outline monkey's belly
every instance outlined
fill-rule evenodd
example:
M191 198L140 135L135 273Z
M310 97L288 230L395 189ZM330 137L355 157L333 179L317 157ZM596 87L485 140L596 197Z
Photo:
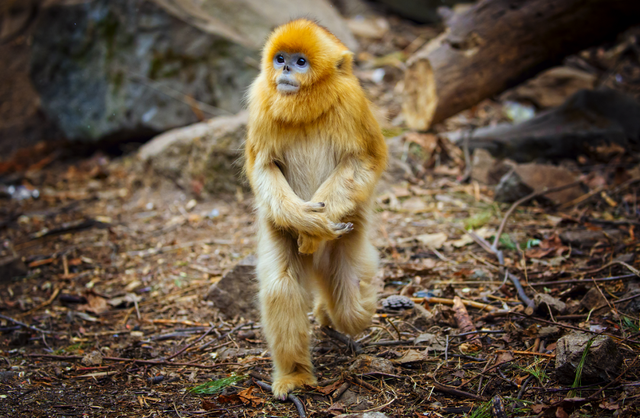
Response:
M334 151L329 145L329 140L315 140L307 138L306 140L297 141L285 152L283 164L283 173L289 184L295 193L303 200L310 201L316 191L331 174L336 167L337 163Z

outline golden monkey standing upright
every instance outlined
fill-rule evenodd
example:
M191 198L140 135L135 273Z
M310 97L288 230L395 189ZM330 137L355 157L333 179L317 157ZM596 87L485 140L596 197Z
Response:
M357 79L352 72L352 53L328 30L306 19L298 19L276 28L264 47L260 74L249 89L250 118L245 153L247 174L254 192L259 226L257 271L263 331L269 346L274 365L273 390L275 398L284 399L289 391L304 384L316 383L309 351L310 326L307 316L313 302L315 316L320 323L351 335L357 334L370 325L376 304L376 295L372 280L378 266L378 255L368 236L371 221L374 188L387 163L387 149L383 136Z

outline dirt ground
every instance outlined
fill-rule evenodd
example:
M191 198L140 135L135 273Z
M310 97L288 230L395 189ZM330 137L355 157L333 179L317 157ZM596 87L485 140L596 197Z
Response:
M492 203L492 189L474 183L461 185L453 175L434 175L428 183L400 183L379 196L378 228L374 241L381 252L381 301L390 295L414 296L416 307L398 311L380 306L372 327L356 339L362 347L363 355L314 327L313 358L320 385L295 392L309 415L320 417L365 410L380 411L392 416L487 416L492 397L499 394L510 416L533 416L545 412L553 416L631 416L637 415L638 378L635 366L640 335L636 306L614 303L636 285L638 240L635 235L638 183L633 179L614 185L615 169L603 164L598 171L601 180L612 181L607 197L623 204L613 206L600 196L559 212L539 204L518 207L508 219L502 243L507 268L521 279L530 297L539 292L564 300L572 313L554 316L541 310L528 317L510 281L503 283L497 259L467 236L463 227L473 227L478 235L488 237L495 233L509 206ZM0 416L298 416L294 404L275 402L253 380L268 381L271 365L258 323L222 316L205 296L210 286L253 250L255 229L250 194L245 192L197 203L183 193L167 187L146 188L129 158L112 159L98 154L91 159L57 161L24 175L41 193L40 199L4 200L0 215L5 254L10 244L27 264L27 276L0 283L0 354L4 363L0 375ZM611 336L625 361L614 380L568 393L572 385L558 382L554 369L556 338L577 329ZM423 301L425 296L449 299L456 296L490 306L467 309L473 325L487 332L457 339L459 325L450 306ZM610 231L586 246L569 245L558 237L568 230L599 231L604 229ZM235 375L238 381L211 395L198 395L189 390L199 384ZM608 305L589 312L579 304L593 284L608 297ZM558 328L543 336L539 328L551 324ZM512 313L490 318L489 308ZM624 279L595 282L591 279L616 276ZM422 334L435 334L438 340L420 340Z

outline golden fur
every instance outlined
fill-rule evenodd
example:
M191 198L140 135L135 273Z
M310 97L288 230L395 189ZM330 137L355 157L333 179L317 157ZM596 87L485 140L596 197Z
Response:
M264 47L260 74L252 85L249 94L250 119L245 152L246 172L254 192L259 224L257 273L260 284L260 300L263 330L269 345L274 364L273 394L282 400L292 388L315 383L309 351L309 325L307 314L315 300L315 316L322 325L329 325L344 333L356 335L370 324L376 301L375 289L371 282L378 265L377 251L368 240L369 221L372 215L372 197L375 185L386 166L387 152L385 141L357 79L352 72L352 55L342 43L327 30L306 19L298 19L275 29ZM294 94L279 93L276 81L280 71L275 69L272 61L278 52L305 54L310 70L296 76L301 88Z

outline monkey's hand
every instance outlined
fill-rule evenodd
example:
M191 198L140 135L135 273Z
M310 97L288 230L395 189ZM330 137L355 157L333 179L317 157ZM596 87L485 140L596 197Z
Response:
M276 208L271 213L272 219L276 225L284 228L289 228L295 231L299 234L314 237L320 241L325 240L333 240L352 230L353 225L345 223L335 223L330 220L325 213L325 205L321 202L310 202L290 200L276 203Z
M320 246L322 242L328 240L322 238L308 235L300 233L298 237L297 243L299 253L304 254L312 254L316 252ZM338 237L347 233L351 232L353 229L353 223L331 223L334 230Z

